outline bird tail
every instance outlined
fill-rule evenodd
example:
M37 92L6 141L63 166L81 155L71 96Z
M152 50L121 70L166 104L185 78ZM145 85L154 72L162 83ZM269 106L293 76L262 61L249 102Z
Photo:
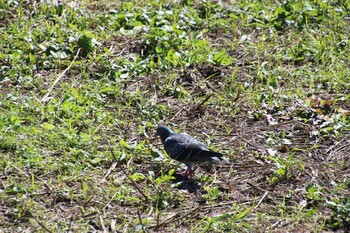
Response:
M229 164L231 163L227 160L223 158L223 154L217 152L211 151L202 151L201 156L206 157L208 161L212 162L214 164Z

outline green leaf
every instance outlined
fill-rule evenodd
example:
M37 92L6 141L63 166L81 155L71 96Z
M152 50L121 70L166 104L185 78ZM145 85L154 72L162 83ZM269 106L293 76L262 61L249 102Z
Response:
M247 209L241 213L237 215L236 219L239 220L243 219L253 208L253 207Z
M133 180L139 182L137 181L141 181L145 179L145 175L144 175L141 173L135 173L133 174L129 177Z
M44 123L43 126L44 129L47 130L52 130L56 128L54 125L48 123Z

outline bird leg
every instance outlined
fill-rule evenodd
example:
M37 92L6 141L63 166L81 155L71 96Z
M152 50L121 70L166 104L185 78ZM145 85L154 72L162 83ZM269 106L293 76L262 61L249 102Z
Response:
M193 179L194 175L195 169L192 168L192 164L187 164L187 166L186 170L180 173L182 176L186 176L190 179Z
M187 176L188 174L187 168L186 170L183 170L177 173L180 174L182 176Z
M195 169L190 169L187 173L189 179L193 179L194 175Z

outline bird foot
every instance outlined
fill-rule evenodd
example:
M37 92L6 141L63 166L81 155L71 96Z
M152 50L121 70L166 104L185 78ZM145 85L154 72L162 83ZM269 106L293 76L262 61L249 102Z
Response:
M177 173L182 176L187 176L188 174L187 175L187 170L183 170Z
M194 171L192 168L191 170L187 169L183 171L182 170L179 174L182 176L185 176L189 178L187 179L193 179L194 175Z

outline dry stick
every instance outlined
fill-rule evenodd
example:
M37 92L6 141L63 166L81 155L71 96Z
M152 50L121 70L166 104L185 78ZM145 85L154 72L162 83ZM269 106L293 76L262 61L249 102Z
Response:
M183 111L189 112L184 108L175 103L176 106L180 108L180 110L170 119L173 119L179 114Z
M229 201L229 202L217 204L215 205L210 205L212 204L202 206L202 209L206 209L210 208L210 209L218 207L223 207L229 205L234 205L232 204L236 201Z
M47 99L51 93L54 87L64 75L70 68L77 58L79 54L80 50L80 48L79 48L76 55L72 61L69 65L56 79L52 85L48 90L44 97L43 97L41 101L43 102L47 100Z
M265 198L269 192L270 191L266 191L263 196L258 203L252 210L255 210L262 202L264 198L265 200Z
M73 219L73 215L71 215L69 219L69 224L67 232L71 232L70 231L72 225Z
M46 191L44 192L31 193L25 194L28 196L35 196L48 195L48 192Z
M270 191L266 191L262 197L257 204L258 205L256 205L251 209L248 211L250 212L256 209L262 202L265 198L269 192ZM229 213L229 215L233 215L233 213Z
M327 154L341 143L347 138L345 137L338 142L335 142L337 143L332 146L330 147L329 148L325 153Z
M328 155L327 160L329 160L331 156L335 153L344 149L345 148L350 147L350 143L348 143L344 145L339 147L340 148L337 148L332 151L331 152L329 156ZM339 145L338 143L337 145Z
M29 175L19 168L12 164L10 164L10 165L21 173L25 175L28 179L30 176L31 175L32 176L36 179L41 180L39 181L43 182L44 186L48 189L51 194L52 192L52 191L50 187L49 187L45 181L40 178L36 176L32 173L30 173L30 175ZM46 193L47 195L47 192Z
M194 111L201 107L206 101L208 101L211 96L213 96L213 94L209 94L206 98L196 105L186 112L190 112L194 110Z
M112 197L103 208L104 209L110 204L116 195L117 195L118 191L117 192L116 191Z
M182 219L195 212L201 208L201 206L199 206L190 211L186 214L179 219Z
M282 222L284 220L280 220L276 221L273 225L270 226L272 227L267 227L266 231L264 232L269 232L269 230L273 229L273 228Z
M51 231L44 225L35 217L34 216L31 212L29 212L31 217L44 229L48 232L51 233L53 232Z
M4 12L10 14L12 18L15 18L15 16L11 11L3 10L5 9L0 9L0 12Z
M157 226L158 227L160 223L160 214L158 210L157 212L157 216L156 220Z
M173 119L179 114L183 111L186 111L187 115L189 113L191 113L191 111L196 110L200 107L207 101L208 101L211 96L213 96L213 94L209 94L205 99L196 105L191 108L192 109L186 110L186 109L182 107L177 104L174 104L180 108L180 110L176 113L172 119Z
M233 101L233 102L237 102L238 98L239 99L241 92L240 88L237 93L237 95Z
M263 196L259 201L257 205L255 206L250 210L249 211L249 212L256 209L262 202L265 198L269 192L270 191L266 191ZM202 209L205 208L211 207L212 209L213 206L205 206L203 207L202 208ZM233 203L233 201L231 202L225 203L225 205ZM220 204L218 205L215 206L216 207L223 206ZM229 215L233 215L233 213L229 213Z
M262 148L261 148L252 144L243 138L242 136L238 135L237 135L239 138L249 145L257 149L264 149Z
M350 143L349 143L347 144L346 144L338 148L336 148L335 152L343 150L345 148L350 146Z
M294 123L297 121L293 120L288 120L290 121L280 122L282 123L277 123L272 125L264 126L260 127L260 129L270 128L277 127L290 124L290 123Z
M195 212L200 209L210 209L218 207L220 207L228 205L232 205L234 202L235 201L230 201L230 202L218 204L213 206L213 205L198 206L194 208L184 215L179 218L178 220L182 219ZM172 221L179 216L179 213L177 213L162 221L159 225L155 225L149 226L152 228L159 228L159 227ZM252 210L258 207L261 203L268 193L270 191L266 191L265 193L258 203ZM249 200L250 203L253 200Z
M175 213L177 214L174 214L170 217L166 219L160 223L159 224L158 221L156 225L151 225L150 228L154 228L156 229L165 224L166 223L168 223L168 221L173 219L177 217L178 215L179 217L179 213Z
M145 199L147 201L149 200L148 195L147 197L138 186L130 177L124 169L124 167L121 168L123 169L121 169L123 173L128 179L131 183L139 192ZM116 158L116 157L113 150L112 149L108 143L108 145L110 150L114 158Z
M175 214L170 217L166 219L160 223L156 225L150 226L150 227L154 228L152 227L158 228L163 225L168 223L174 219L179 216L179 213L177 213ZM182 219L193 213L202 207L203 206L197 206L186 214L180 217L178 220Z
M116 167L118 163L116 162L114 162L107 172L105 176L103 177L102 181L105 181L115 168Z
M226 137L230 137L239 136L239 134L213 134L213 136ZM235 139L230 139L233 140Z
M142 226L142 229L143 233L146 233L146 230L144 225L142 221L139 209L137 209L137 213L139 221Z
M87 218L93 216L97 214L100 214L96 211L85 215L82 215L83 218ZM105 208L105 207L104 206L104 208Z
M138 186L130 177L126 172L127 171L122 170L122 171L124 174L129 180L132 184L140 193L145 199L146 203L149 199L142 191Z
M250 186L255 188L259 191L263 193L265 192L269 192L268 191L261 188L249 182L247 182L248 186L249 184Z
M19 168L11 163L10 164L10 165L21 173L27 177L29 177L29 175Z
M84 209L92 200L93 200L94 196L91 196L91 197L88 201L83 204Z
M0 84L7 83L5 82L10 83L11 80L8 78L5 79L0 81ZM0 8L0 10L1 10L1 9Z
M103 228L103 231L104 233L109 232L107 230L102 216L99 214L99 216L102 228Z
M46 182L46 181L40 178L41 177L36 177L35 175L31 173L31 175L35 177L37 179L43 183L46 188L47 189L48 189L51 194L53 192Z
M204 79L199 82L196 82L196 84L189 93L191 95L199 86L200 85L205 83L206 84L213 90L216 92L217 92L217 89L210 84L210 82L205 82L207 81L216 75L216 73L209 75L208 77L204 78L203 75L201 75Z

